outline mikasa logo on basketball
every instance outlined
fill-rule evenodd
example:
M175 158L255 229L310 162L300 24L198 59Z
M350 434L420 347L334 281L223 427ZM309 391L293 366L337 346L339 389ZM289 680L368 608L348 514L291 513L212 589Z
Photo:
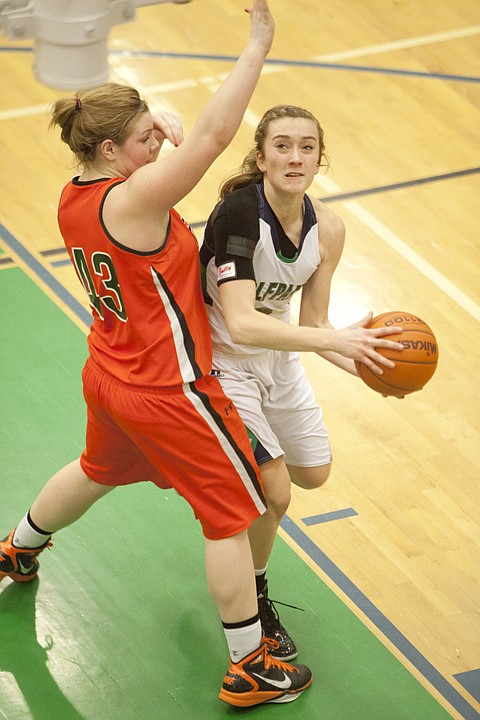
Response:
M436 343L422 341L404 340L400 339L399 341L403 345L405 349L410 350L408 349L423 351L428 355L430 354L435 355L437 354L437 347Z
M236 268L234 262L230 262L222 265L218 267L217 272L217 282L223 279L236 277Z

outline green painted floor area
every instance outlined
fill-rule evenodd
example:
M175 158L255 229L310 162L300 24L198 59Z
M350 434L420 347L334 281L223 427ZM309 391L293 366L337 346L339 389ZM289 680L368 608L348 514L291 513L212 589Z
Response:
M299 661L309 664L314 673L314 684L296 702L237 711L216 699L227 664L226 645L216 609L205 588L202 534L188 505L172 491L162 492L148 484L116 490L97 504L85 517L56 536L52 550L42 555L39 579L31 585L16 585L5 579L0 586L0 718L11 720L208 720L237 717L319 720L443 720L451 717L282 539L278 538L269 573L272 597L304 608L304 612L282 607L282 619L302 649ZM82 451L85 413L79 376L86 354L86 337L18 267L0 271L1 382L2 392L0 451L2 457L0 519L0 533L6 534L22 515L49 476Z

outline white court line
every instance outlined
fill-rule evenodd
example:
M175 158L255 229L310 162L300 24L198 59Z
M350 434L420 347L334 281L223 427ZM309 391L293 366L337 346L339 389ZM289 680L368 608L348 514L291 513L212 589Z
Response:
M382 240L425 276L462 308L477 320L480 320L480 306L467 296L449 280L413 250L393 232L355 201L344 201L345 207ZM0 120L49 112L49 105L37 105L0 112ZM188 80L180 83L167 83L146 88L141 92L145 95L151 93L166 92L186 86L192 86ZM314 183L324 191L334 194L341 193L341 189L331 180L325 176L316 176ZM258 115L247 109L243 120L252 127L256 128L260 120ZM215 78L205 78L203 82L213 81ZM428 37L441 37L439 36L424 36ZM475 27L480 29L480 25ZM197 84L193 81L193 85Z
M426 277L476 320L480 321L480 306L476 303L412 249L393 232L355 201L348 201L343 204L350 212L403 258Z
M319 62L332 62L394 51L424 45L441 42L445 42L459 38L466 37L480 33L480 25L475 25L466 28L439 33L415 37L376 45L368 46L352 50L316 56L312 60Z
M185 80L185 81L173 83L174 82L165 83L146 87L148 88L143 88L137 84L136 87L143 95L166 94L178 90L192 89L199 86L199 82L195 80Z
M393 50L404 49L421 45L447 41L458 38L471 36L480 33L480 25L476 25L465 28L441 33L422 36L354 49L341 52L315 56L312 61L321 62L332 62L388 52ZM49 105L35 105L0 112L0 120L5 120L45 113L49 112ZM167 83L144 89L144 95L149 93L156 94L162 92L166 93L174 90L193 87L197 84L195 80L176 83ZM263 74L271 74L284 71L289 68L266 65L263 70ZM221 83L227 73L221 73L217 77ZM115 65L112 70L115 71Z
M4 111L0 111L0 120L7 120L12 119L45 113L50 113L50 104L43 104L41 105L28 106L20 108L16 108L9 110Z
M412 249L403 240L366 210L356 201L343 201L344 206L359 220L404 259L433 283L442 291L475 319L480 321L480 306L476 303ZM333 194L341 194L341 189L331 179L323 175L316 175L313 185L325 192ZM255 129L260 121L259 116L248 109L245 115L245 121Z
M480 320L480 306L458 288L447 278L439 272L429 263L425 260L406 243L385 225L376 218L356 201L343 201L344 205L352 214L409 263L426 277L476 320ZM341 193L341 189L329 178L325 176L317 176L313 182L322 189L334 194Z

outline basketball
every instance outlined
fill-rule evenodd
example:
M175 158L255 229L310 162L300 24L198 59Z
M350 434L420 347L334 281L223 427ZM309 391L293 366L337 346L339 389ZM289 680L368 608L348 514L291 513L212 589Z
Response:
M399 326L403 327L403 333L392 335L391 339L401 343L404 349L400 351L383 348L377 348L378 353L396 362L395 367L391 369L382 366L383 374L379 376L373 372L363 363L355 361L357 372L367 386L383 395L400 397L422 389L427 382L431 379L436 369L438 361L438 345L434 334L429 326L420 318L410 313L398 311L384 313L373 318L367 327L372 328Z

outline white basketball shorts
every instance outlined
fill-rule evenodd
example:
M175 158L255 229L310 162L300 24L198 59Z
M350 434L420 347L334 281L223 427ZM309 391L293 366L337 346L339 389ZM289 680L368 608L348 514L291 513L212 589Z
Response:
M212 374L219 379L225 393L234 403L249 433L258 465L284 455L286 464L303 467L314 467L329 464L331 460L331 449L327 430L323 418L323 413L317 402L300 360L298 353L268 350L255 355L226 356L214 352Z

